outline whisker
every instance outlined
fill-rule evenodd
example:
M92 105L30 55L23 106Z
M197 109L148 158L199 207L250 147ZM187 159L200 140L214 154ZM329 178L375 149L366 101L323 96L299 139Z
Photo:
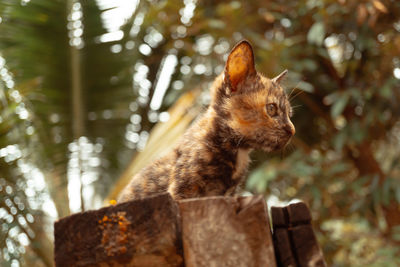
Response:
M283 149L284 151L285 153L286 151L286 155L295 150L295 148L294 143L293 145L290 141L289 143L285 145Z
M281 160L283 160L284 156L288 155L289 153L294 151L294 145L292 143L288 143L279 151L281 152L280 157L281 155Z
M244 137L241 137L238 141L237 147L238 146L239 148L241 141L242 141Z
M293 92L297 89L298 89L298 85L299 85L301 81L299 81L292 89L289 95L288 94L288 99L290 99L290 96L291 98Z
M295 87L294 86L288 96L288 98L289 100L291 96L294 91L294 90L298 89L296 87L298 86Z
M288 149L292 150L289 152L291 152L295 151L296 147L293 143L289 143Z
M293 96L289 99L289 103L290 102L293 100L299 95L305 91L301 90L298 92Z
M292 109L295 109L303 106L304 105L299 105L301 104L297 105L291 106Z

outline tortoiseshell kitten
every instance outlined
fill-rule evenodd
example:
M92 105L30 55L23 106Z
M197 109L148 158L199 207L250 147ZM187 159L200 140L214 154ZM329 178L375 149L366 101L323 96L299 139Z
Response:
M145 197L156 193L169 192L174 199L181 199L206 196L233 195L238 187L243 183L246 175L249 159L249 153L254 149L261 149L267 152L278 150L284 147L295 133L295 129L290 119L291 109L287 96L279 83L287 71L270 80L255 70L253 50L250 43L244 40L237 44L230 53L223 73L217 77L212 87L212 101L205 113L195 124L188 129L179 143L171 152L140 171L132 180L119 197L119 202Z

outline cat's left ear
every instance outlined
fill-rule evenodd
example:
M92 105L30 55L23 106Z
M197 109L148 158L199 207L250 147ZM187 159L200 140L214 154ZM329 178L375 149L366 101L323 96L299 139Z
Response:
M249 77L256 74L255 66L254 61L254 56L252 47L248 41L243 40L234 47L230 53L227 60L225 67L224 75L224 79L230 88L231 92L237 91L239 84L244 81Z

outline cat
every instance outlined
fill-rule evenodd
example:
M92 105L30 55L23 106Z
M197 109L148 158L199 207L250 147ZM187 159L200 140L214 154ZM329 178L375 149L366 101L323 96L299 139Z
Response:
M143 169L135 175L128 186L124 189L119 197L118 202L122 202L164 192L169 192L173 199L177 200L196 197L225 195L231 197L244 182L249 162L249 153L254 149L261 149L267 152L275 151L283 148L295 133L295 129L290 119L292 110L288 98L280 84L287 71L283 72L273 79L268 79L256 71L252 46L246 39L236 45L229 54L223 73L216 78L211 89L212 100L208 108L199 120L187 130L177 146L169 153Z

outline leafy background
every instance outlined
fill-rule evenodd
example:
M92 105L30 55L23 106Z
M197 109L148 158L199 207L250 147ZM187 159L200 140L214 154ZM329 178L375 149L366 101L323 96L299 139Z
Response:
M134 173L152 159L168 150L209 101L208 87L213 78L222 71L224 59L232 46L245 37L254 45L257 69L271 78L285 68L291 71L284 85L294 97L296 136L287 150L277 154L254 153L247 188L251 193L264 194L270 204L299 199L306 201L313 212L314 225L329 266L400 266L400 216L400 38L400 2L395 0L368 0L210 1L206 0L132 1L126 17L118 27L110 28L107 23L114 8L99 1L79 0L0 0L0 266L52 266L52 224L55 219L83 210L98 208L113 199Z

